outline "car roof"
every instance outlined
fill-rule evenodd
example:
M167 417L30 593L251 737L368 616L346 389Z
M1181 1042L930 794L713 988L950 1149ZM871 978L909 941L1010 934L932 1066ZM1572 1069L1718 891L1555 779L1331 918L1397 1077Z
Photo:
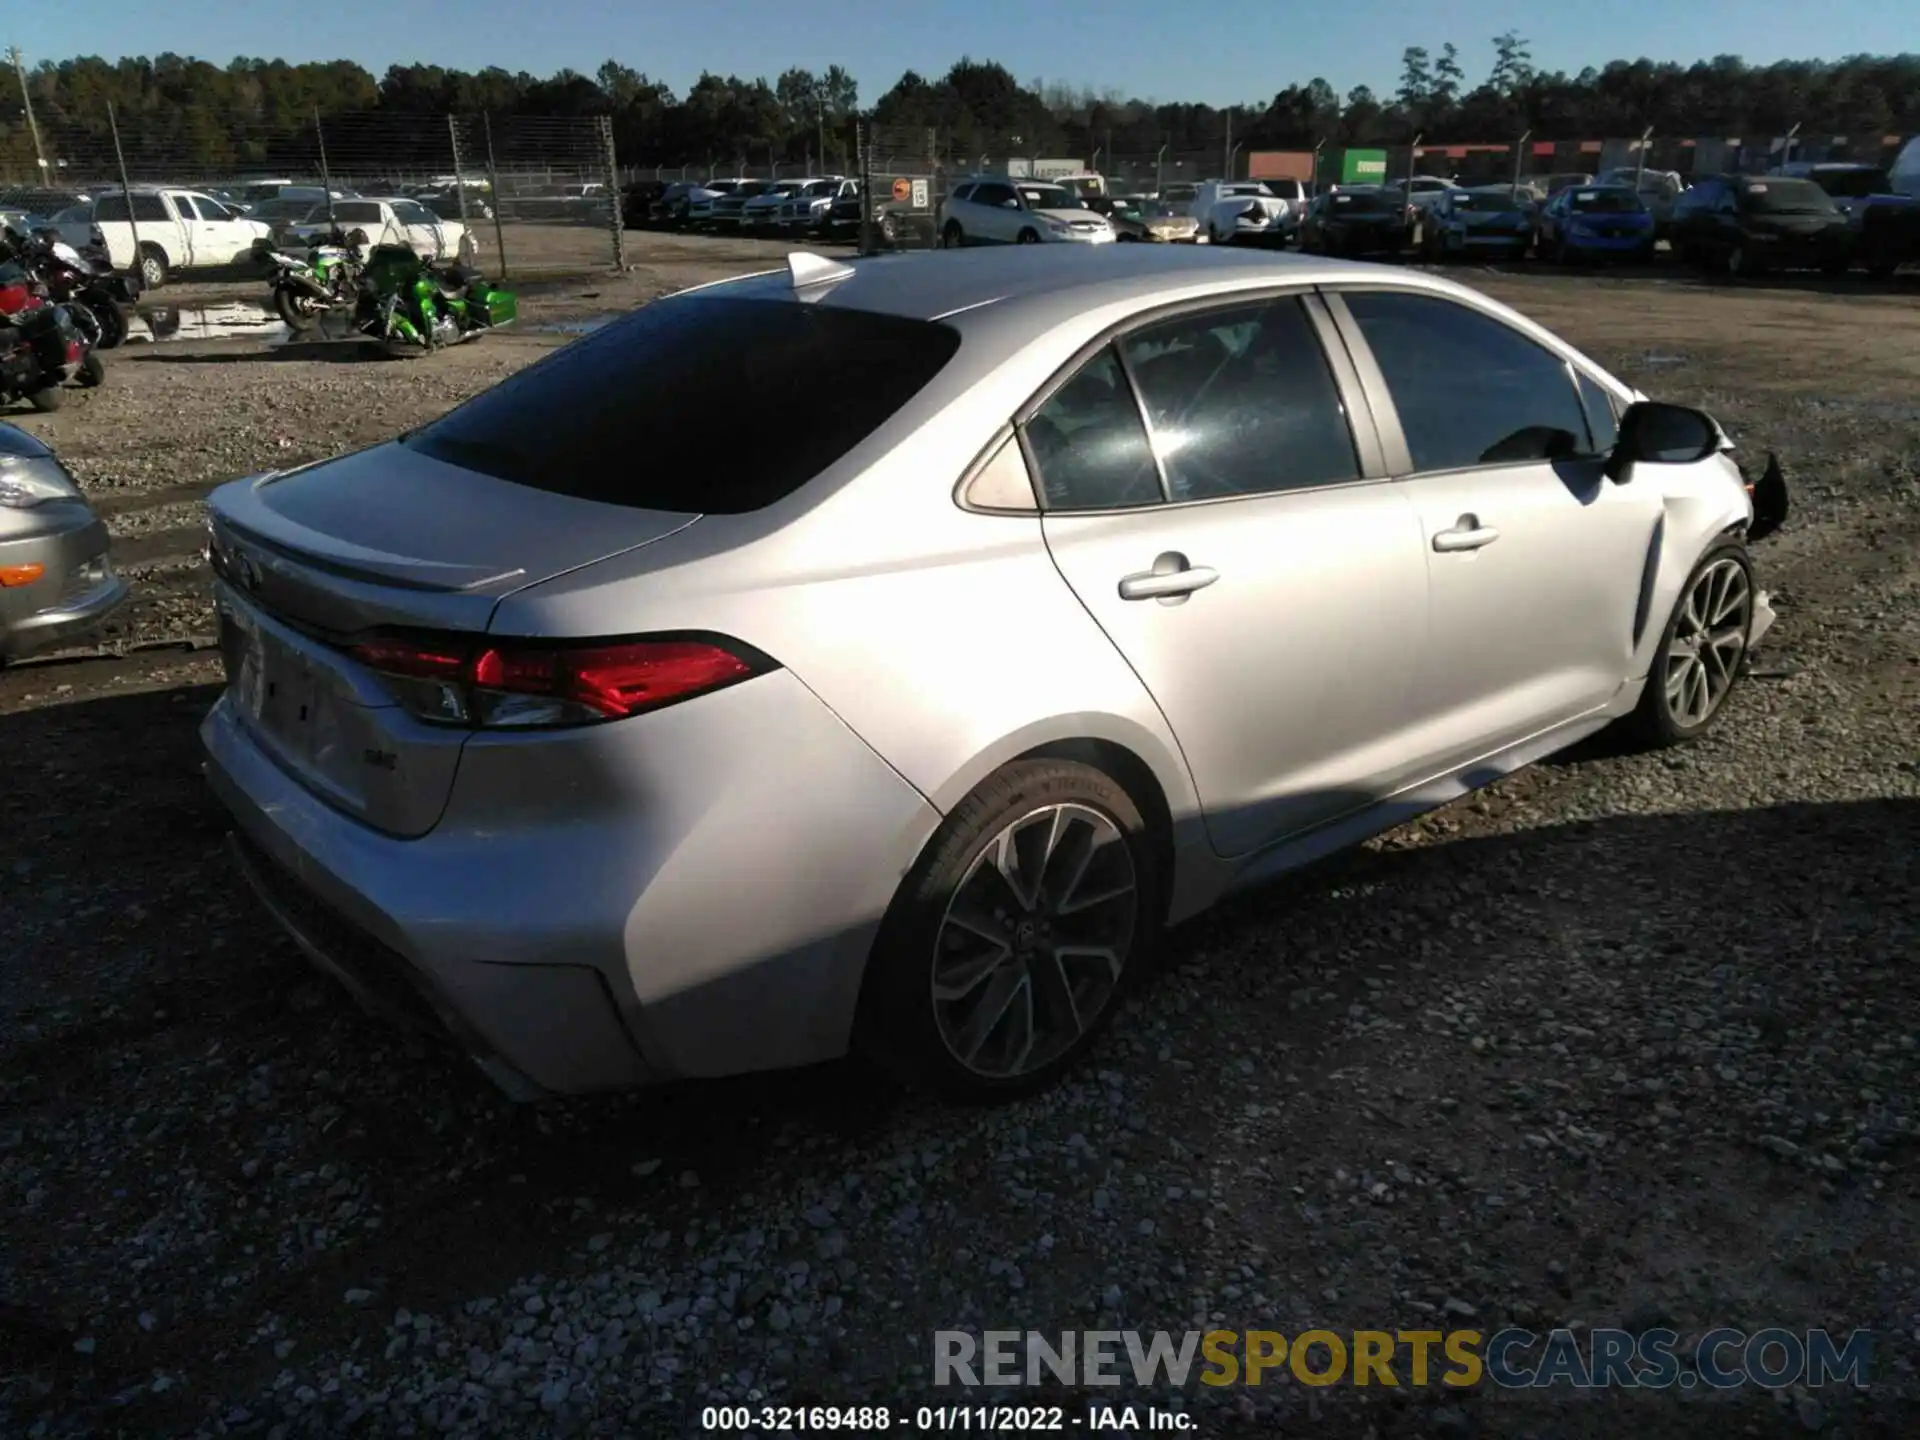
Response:
M1037 325L1077 315L1095 304L1152 303L1157 299L1216 279L1246 286L1307 284L1370 278L1451 294L1461 287L1420 272L1290 252L1167 246L1001 247L877 256L849 263L850 274L823 290L817 303L928 321L989 306L1003 313L1026 310ZM792 297L792 279L785 268L696 288L703 294L746 298Z

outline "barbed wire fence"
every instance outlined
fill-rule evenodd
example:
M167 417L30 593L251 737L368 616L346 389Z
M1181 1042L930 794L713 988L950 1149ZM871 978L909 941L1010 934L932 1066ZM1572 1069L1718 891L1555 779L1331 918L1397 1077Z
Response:
M343 197L396 197L417 200L450 232L458 224L470 235L477 265L510 278L625 267L619 166L607 118L371 112L222 118L189 111L155 117L103 107L101 113L40 120L36 154L10 131L0 149L0 195L46 213L128 185L177 187L259 210L273 182L329 188ZM257 218L295 223L291 202Z

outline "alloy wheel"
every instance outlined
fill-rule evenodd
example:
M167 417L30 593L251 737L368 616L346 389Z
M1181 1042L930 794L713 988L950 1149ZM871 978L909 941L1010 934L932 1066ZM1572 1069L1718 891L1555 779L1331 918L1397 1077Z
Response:
M1746 646L1752 611L1751 583L1744 567L1730 556L1708 566L1695 578L1677 616L1663 679L1667 706L1674 722L1690 730L1701 726L1715 714L1734 684Z
M930 994L940 1037L958 1064L983 1079L1009 1081L1046 1066L1071 1047L1112 1003L1133 945L1140 894L1131 849L1114 820L1088 805L1065 803L1039 807L1008 823L981 848L947 906L935 938Z

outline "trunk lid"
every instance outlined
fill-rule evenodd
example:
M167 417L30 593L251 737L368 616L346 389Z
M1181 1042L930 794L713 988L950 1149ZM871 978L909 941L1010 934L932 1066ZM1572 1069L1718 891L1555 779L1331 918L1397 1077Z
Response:
M389 833L414 837L432 828L443 810L468 731L422 722L403 709L381 679L344 652L350 638L381 627L484 633L500 599L530 585L653 542L693 524L698 516L641 510L558 495L478 474L391 443L307 468L232 482L209 497L210 551L230 698L248 733L292 775L337 808Z

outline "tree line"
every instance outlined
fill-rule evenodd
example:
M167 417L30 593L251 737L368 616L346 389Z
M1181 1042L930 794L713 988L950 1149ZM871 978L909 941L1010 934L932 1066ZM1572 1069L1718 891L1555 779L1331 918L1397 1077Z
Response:
M682 95L640 71L611 59L590 76L566 69L545 78L494 67L471 73L429 65L393 66L380 78L351 61L301 63L239 57L224 66L172 54L110 62L94 57L39 62L24 77L44 146L56 154L110 154L109 102L133 150L206 172L232 172L288 153L283 141L332 116L434 117L451 113L558 119L608 115L621 161L635 165L782 160L843 154L856 117L907 136L931 130L946 153L1136 156L1219 148L1228 135L1248 149L1387 144L1506 141L1527 130L1540 141L1634 135L1650 127L1660 136L1779 136L1797 124L1805 135L1906 134L1920 129L1920 54L1750 65L1730 54L1691 64L1619 59L1572 74L1535 68L1526 38L1509 31L1493 39L1477 80L1455 44L1405 49L1398 86L1388 95L1361 85L1340 94L1320 76L1286 85L1264 103L1224 106L1131 98L1039 78L1022 81L1001 64L964 58L936 79L908 72L863 111L857 81L838 65L818 73L796 67L772 80L705 73ZM24 110L16 93L0 107L0 160L13 172L34 161Z

